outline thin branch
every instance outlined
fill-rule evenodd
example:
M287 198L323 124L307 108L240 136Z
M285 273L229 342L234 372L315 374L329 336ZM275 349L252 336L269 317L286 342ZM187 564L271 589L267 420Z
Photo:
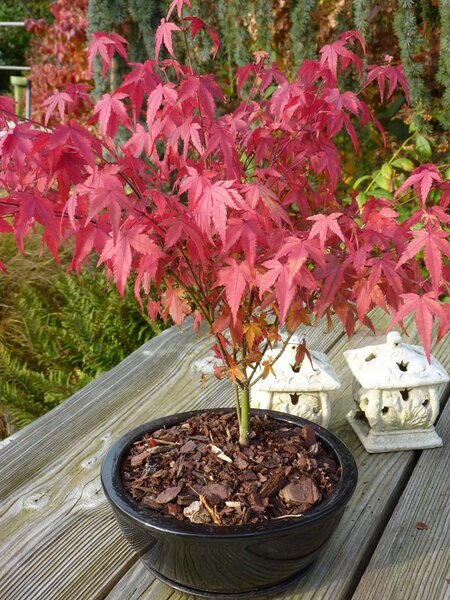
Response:
M273 366L281 356L284 352L293 334L294 333L289 333L286 339L283 343L282 347L277 355L276 355L271 364ZM262 377L262 372L253 382L251 385L255 385ZM256 368L251 375L248 381L250 385L250 383L255 373ZM261 362L262 358L261 356L261 359L258 364Z

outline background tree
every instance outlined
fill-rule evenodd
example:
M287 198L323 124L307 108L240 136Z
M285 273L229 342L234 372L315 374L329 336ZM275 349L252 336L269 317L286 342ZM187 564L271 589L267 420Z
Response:
M71 107L72 116L80 117L88 104L87 92L92 88L92 80L87 68L86 46L87 42L87 14L88 0L55 0L50 6L50 12L53 18L50 23L44 19L34 20L27 20L25 24L28 31L33 34L26 57L31 67L30 78L32 85L32 116L38 120L44 122L48 107L45 103L46 99L56 91L61 91L71 84L76 89L75 100Z

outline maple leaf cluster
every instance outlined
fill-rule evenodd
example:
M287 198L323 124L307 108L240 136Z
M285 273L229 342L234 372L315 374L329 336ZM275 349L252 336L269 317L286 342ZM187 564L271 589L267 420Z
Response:
M205 320L217 341L215 349L224 366L216 374L229 376L245 390L253 383L257 365L263 362L266 373L273 367L263 356L268 345L279 340L279 328L285 324L289 331L335 313L350 336L358 322L370 326L369 311L377 306L393 315L392 326L413 313L422 342L429 357L433 322L438 320L441 337L449 330L449 305L442 301L448 292L449 215L450 188L434 165L422 165L404 183L392 200L372 197L360 209L353 195L343 188L339 141L347 135L358 152L358 131L365 126L380 128L359 93L342 89L343 77L350 68L359 71L363 86L378 83L380 95L391 96L399 84L407 96L407 84L401 67L389 64L367 67L361 59L365 42L357 32L347 32L321 50L319 59L305 61L291 80L260 51L253 63L236 70L236 85L241 103L230 111L213 74L198 75L191 64L181 65L174 56L172 36L193 37L203 28L211 36L212 52L218 51L218 36L200 18L184 16L188 0L175 0L155 33L155 59L131 65L118 90L104 94L93 108L91 122L98 124L98 135L66 116L70 102L62 91L46 100L47 122L57 110L62 122L50 129L11 117L11 100L0 98L1 125L4 132L0 142L1 184L5 192L0 201L0 231L13 231L20 249L29 230L39 223L43 229L43 241L57 258L58 247L70 237L75 241L71 268L79 271L94 252L122 293L132 277L137 298L153 318L158 314L180 325L192 313L196 326ZM125 59L127 40L116 34L97 33L92 40L88 62L100 55L105 74L116 51ZM396 205L406 201L415 205L410 217L402 222Z
M49 7L53 22L49 23L43 19L35 20L29 19L25 21L25 27L32 35L27 61L31 68L29 76L32 85L33 111L33 118L47 125L49 121L53 124L72 118L86 120L92 108L92 102L88 92L92 86L92 77L88 70L88 63L86 51L87 35L87 18L88 0L54 0Z

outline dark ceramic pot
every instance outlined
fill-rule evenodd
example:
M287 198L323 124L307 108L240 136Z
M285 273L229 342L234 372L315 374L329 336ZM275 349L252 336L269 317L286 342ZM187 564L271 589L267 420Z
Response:
M121 484L120 467L125 451L144 434L180 423L202 410L162 418L140 426L123 436L106 454L101 471L102 485L124 535L150 571L157 577L174 588L199 597L237 600L276 593L293 583L315 559L340 521L346 504L355 490L357 479L357 469L354 459L344 444L328 431L314 424L319 439L334 455L341 468L341 478L333 495L310 510L301 518L276 520L254 525L225 526L221 527L185 523L159 515L135 502ZM253 410L256 414L266 414L275 419L300 426L311 423L303 419L275 411Z

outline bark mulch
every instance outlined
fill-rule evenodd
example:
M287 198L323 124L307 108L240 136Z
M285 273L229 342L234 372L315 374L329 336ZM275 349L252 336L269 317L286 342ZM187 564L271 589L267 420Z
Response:
M135 442L126 455L122 465L122 483L136 501L160 513L180 520L219 525L233 525L300 516L332 493L340 477L340 471L332 455L317 440L313 426L298 427L265 417L251 416L251 442L248 448L241 448L238 443L238 427L235 413L221 414L203 413L173 427L156 431Z

